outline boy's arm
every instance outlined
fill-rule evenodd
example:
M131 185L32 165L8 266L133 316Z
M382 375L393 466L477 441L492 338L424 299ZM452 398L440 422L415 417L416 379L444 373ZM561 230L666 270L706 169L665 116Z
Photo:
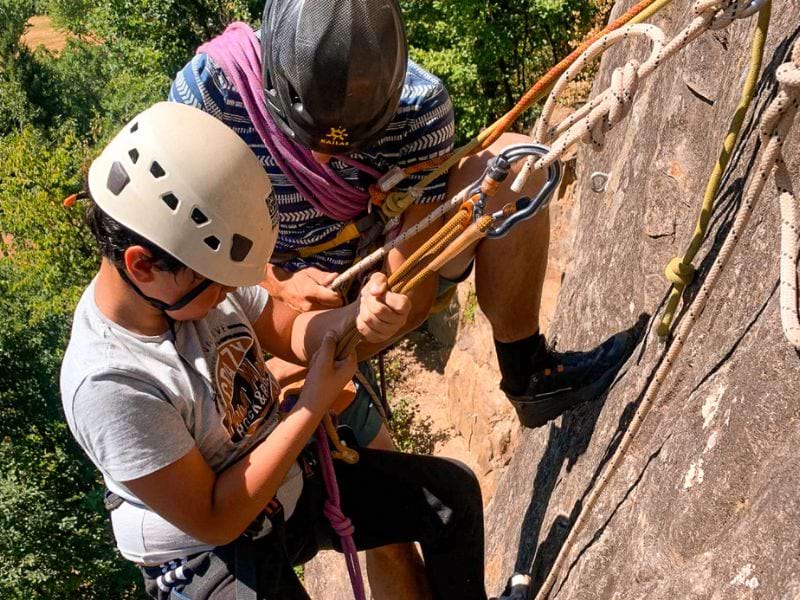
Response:
M224 545L236 539L258 515L275 495L292 465L345 383L352 377L356 367L355 358L351 355L341 362L334 359L336 339L330 334L325 339L310 366L309 375L295 407L253 451L218 474L212 470L196 446L180 459L146 476L123 483L151 509L183 531L201 541L215 546Z

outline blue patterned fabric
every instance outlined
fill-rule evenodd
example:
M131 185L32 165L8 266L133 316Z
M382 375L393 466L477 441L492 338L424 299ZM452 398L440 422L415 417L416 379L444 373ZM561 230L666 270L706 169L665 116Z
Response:
M239 134L259 158L270 178L276 193L280 214L280 230L275 252L286 252L322 243L335 237L346 223L333 220L319 212L304 200L277 166L251 123L239 94L214 60L204 54L198 54L178 73L170 91L169 100L195 106L218 118ZM396 166L405 167L449 153L454 147L454 116L449 95L441 81L409 60L405 84L397 113L380 140L370 148L350 155L355 159L384 173ZM295 271L311 265L329 271L341 272L354 262L357 240L306 259L295 259L280 266ZM375 182L373 178L334 159L330 165L345 179L363 190ZM426 189L419 203L437 203L445 200L447 175L442 175ZM404 190L421 180L428 172L422 172L406 178L396 189Z

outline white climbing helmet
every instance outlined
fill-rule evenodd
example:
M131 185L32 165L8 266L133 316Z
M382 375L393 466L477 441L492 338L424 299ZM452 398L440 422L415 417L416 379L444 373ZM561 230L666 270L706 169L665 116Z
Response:
M238 287L258 284L264 279L266 266L274 247L278 229L277 207L269 178L255 155L238 135L216 118L200 110L183 104L163 102L155 105L135 117L108 145L91 166L89 173L89 190L96 204L112 218L162 249L202 276L224 285Z

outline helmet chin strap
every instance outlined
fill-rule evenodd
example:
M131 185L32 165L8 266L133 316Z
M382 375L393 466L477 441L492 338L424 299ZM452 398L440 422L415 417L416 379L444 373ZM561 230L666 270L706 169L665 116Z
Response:
M182 309L195 299L214 283L211 279L206 279L196 286L176 302L172 304L168 304L162 301L146 295L139 288L128 276L124 269L117 266L117 270L122 279L142 298L154 307L166 313ZM171 320L167 314L166 317Z

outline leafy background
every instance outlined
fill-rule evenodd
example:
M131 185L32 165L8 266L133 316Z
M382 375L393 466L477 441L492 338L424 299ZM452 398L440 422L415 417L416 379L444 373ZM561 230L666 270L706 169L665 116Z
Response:
M117 556L102 503L102 481L72 439L63 418L58 390L58 372L76 301L96 269L98 259L77 210L64 210L60 199L79 189L90 160L121 125L150 104L165 98L172 77L190 58L194 49L236 19L258 24L264 0L0 0L0 341L0 599L40 598L99 599L144 597L135 568ZM602 25L611 0L402 0L413 58L446 81L456 109L459 142L465 141L512 106L516 99L590 30ZM63 52L27 48L20 40L32 15L48 14L57 27L70 33ZM537 113L533 110L517 127L528 130Z

